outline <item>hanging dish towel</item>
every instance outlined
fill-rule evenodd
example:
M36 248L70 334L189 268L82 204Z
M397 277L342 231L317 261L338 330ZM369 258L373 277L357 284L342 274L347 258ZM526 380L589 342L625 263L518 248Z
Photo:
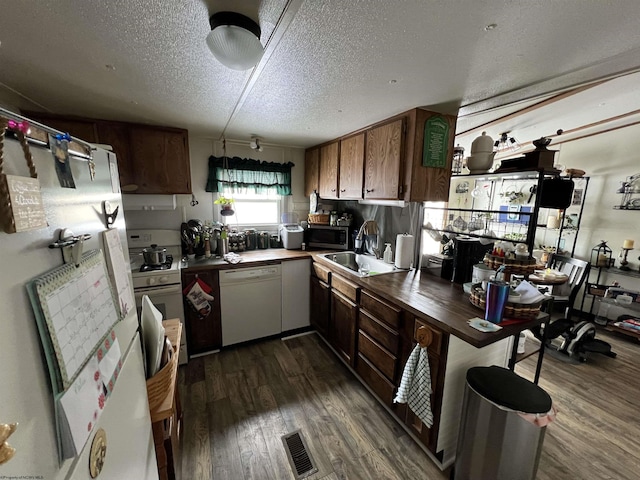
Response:
M431 385L430 370L427 349L416 345L409 357L405 366L400 386L397 394L394 400L395 403L408 403L409 408L420 418L424 425L430 428L433 424L433 416L430 405Z
M183 294L186 298L190 307L195 311L200 319L204 319L208 317L212 310L212 308L209 302L214 300L214 297L209 294L212 293L212 288L207 285L201 278L196 278L183 290Z

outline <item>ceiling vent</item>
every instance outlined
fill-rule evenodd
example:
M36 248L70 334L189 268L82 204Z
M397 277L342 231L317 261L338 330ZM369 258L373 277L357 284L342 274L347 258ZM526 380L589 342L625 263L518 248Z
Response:
M264 52L260 39L261 31L259 25L251 19L241 14L233 12L217 12L210 17L211 30L206 39L207 45L217 60L228 68L241 71L253 68L260 60Z

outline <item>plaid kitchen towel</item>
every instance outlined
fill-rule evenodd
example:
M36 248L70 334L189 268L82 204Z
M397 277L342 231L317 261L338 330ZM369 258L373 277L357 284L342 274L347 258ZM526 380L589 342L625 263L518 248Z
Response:
M424 425L430 428L433 424L433 416L430 405L431 385L430 370L427 349L416 345L409 357L405 366L400 386L397 394L394 400L395 403L408 403L409 408L420 418Z

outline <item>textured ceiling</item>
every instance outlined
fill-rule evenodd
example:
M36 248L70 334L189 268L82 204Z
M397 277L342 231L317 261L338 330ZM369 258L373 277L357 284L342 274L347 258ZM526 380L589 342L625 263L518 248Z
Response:
M309 146L349 132L418 105L461 115L458 131L465 131L539 101L541 95L640 67L640 3L636 0L597 1L571 0L448 0L359 1L281 0L216 1L116 0L105 2L81 0L0 0L0 94L9 92L23 107L65 114L132 121L188 128L192 134L249 140L251 133L261 136L264 143ZM205 45L210 12L233 9L259 21L266 53L254 71L239 72L227 69L215 60ZM612 96L607 108L595 108L600 119L640 107L636 83L628 82L598 92L602 102ZM529 136L536 125L546 135L554 122L560 123L559 113L550 107L513 121L491 125L494 137L507 130ZM563 106L562 115L573 115L557 128L571 129L576 122L590 123L581 117L586 104L577 97ZM485 31L488 24L498 24L494 30ZM626 97L616 90L628 89Z

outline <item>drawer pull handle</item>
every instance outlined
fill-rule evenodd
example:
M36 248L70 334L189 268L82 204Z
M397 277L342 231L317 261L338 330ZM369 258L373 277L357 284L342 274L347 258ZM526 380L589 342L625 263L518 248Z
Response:
M416 333L416 339L421 348L427 348L432 342L433 338L433 334L430 328L424 326L420 326Z

